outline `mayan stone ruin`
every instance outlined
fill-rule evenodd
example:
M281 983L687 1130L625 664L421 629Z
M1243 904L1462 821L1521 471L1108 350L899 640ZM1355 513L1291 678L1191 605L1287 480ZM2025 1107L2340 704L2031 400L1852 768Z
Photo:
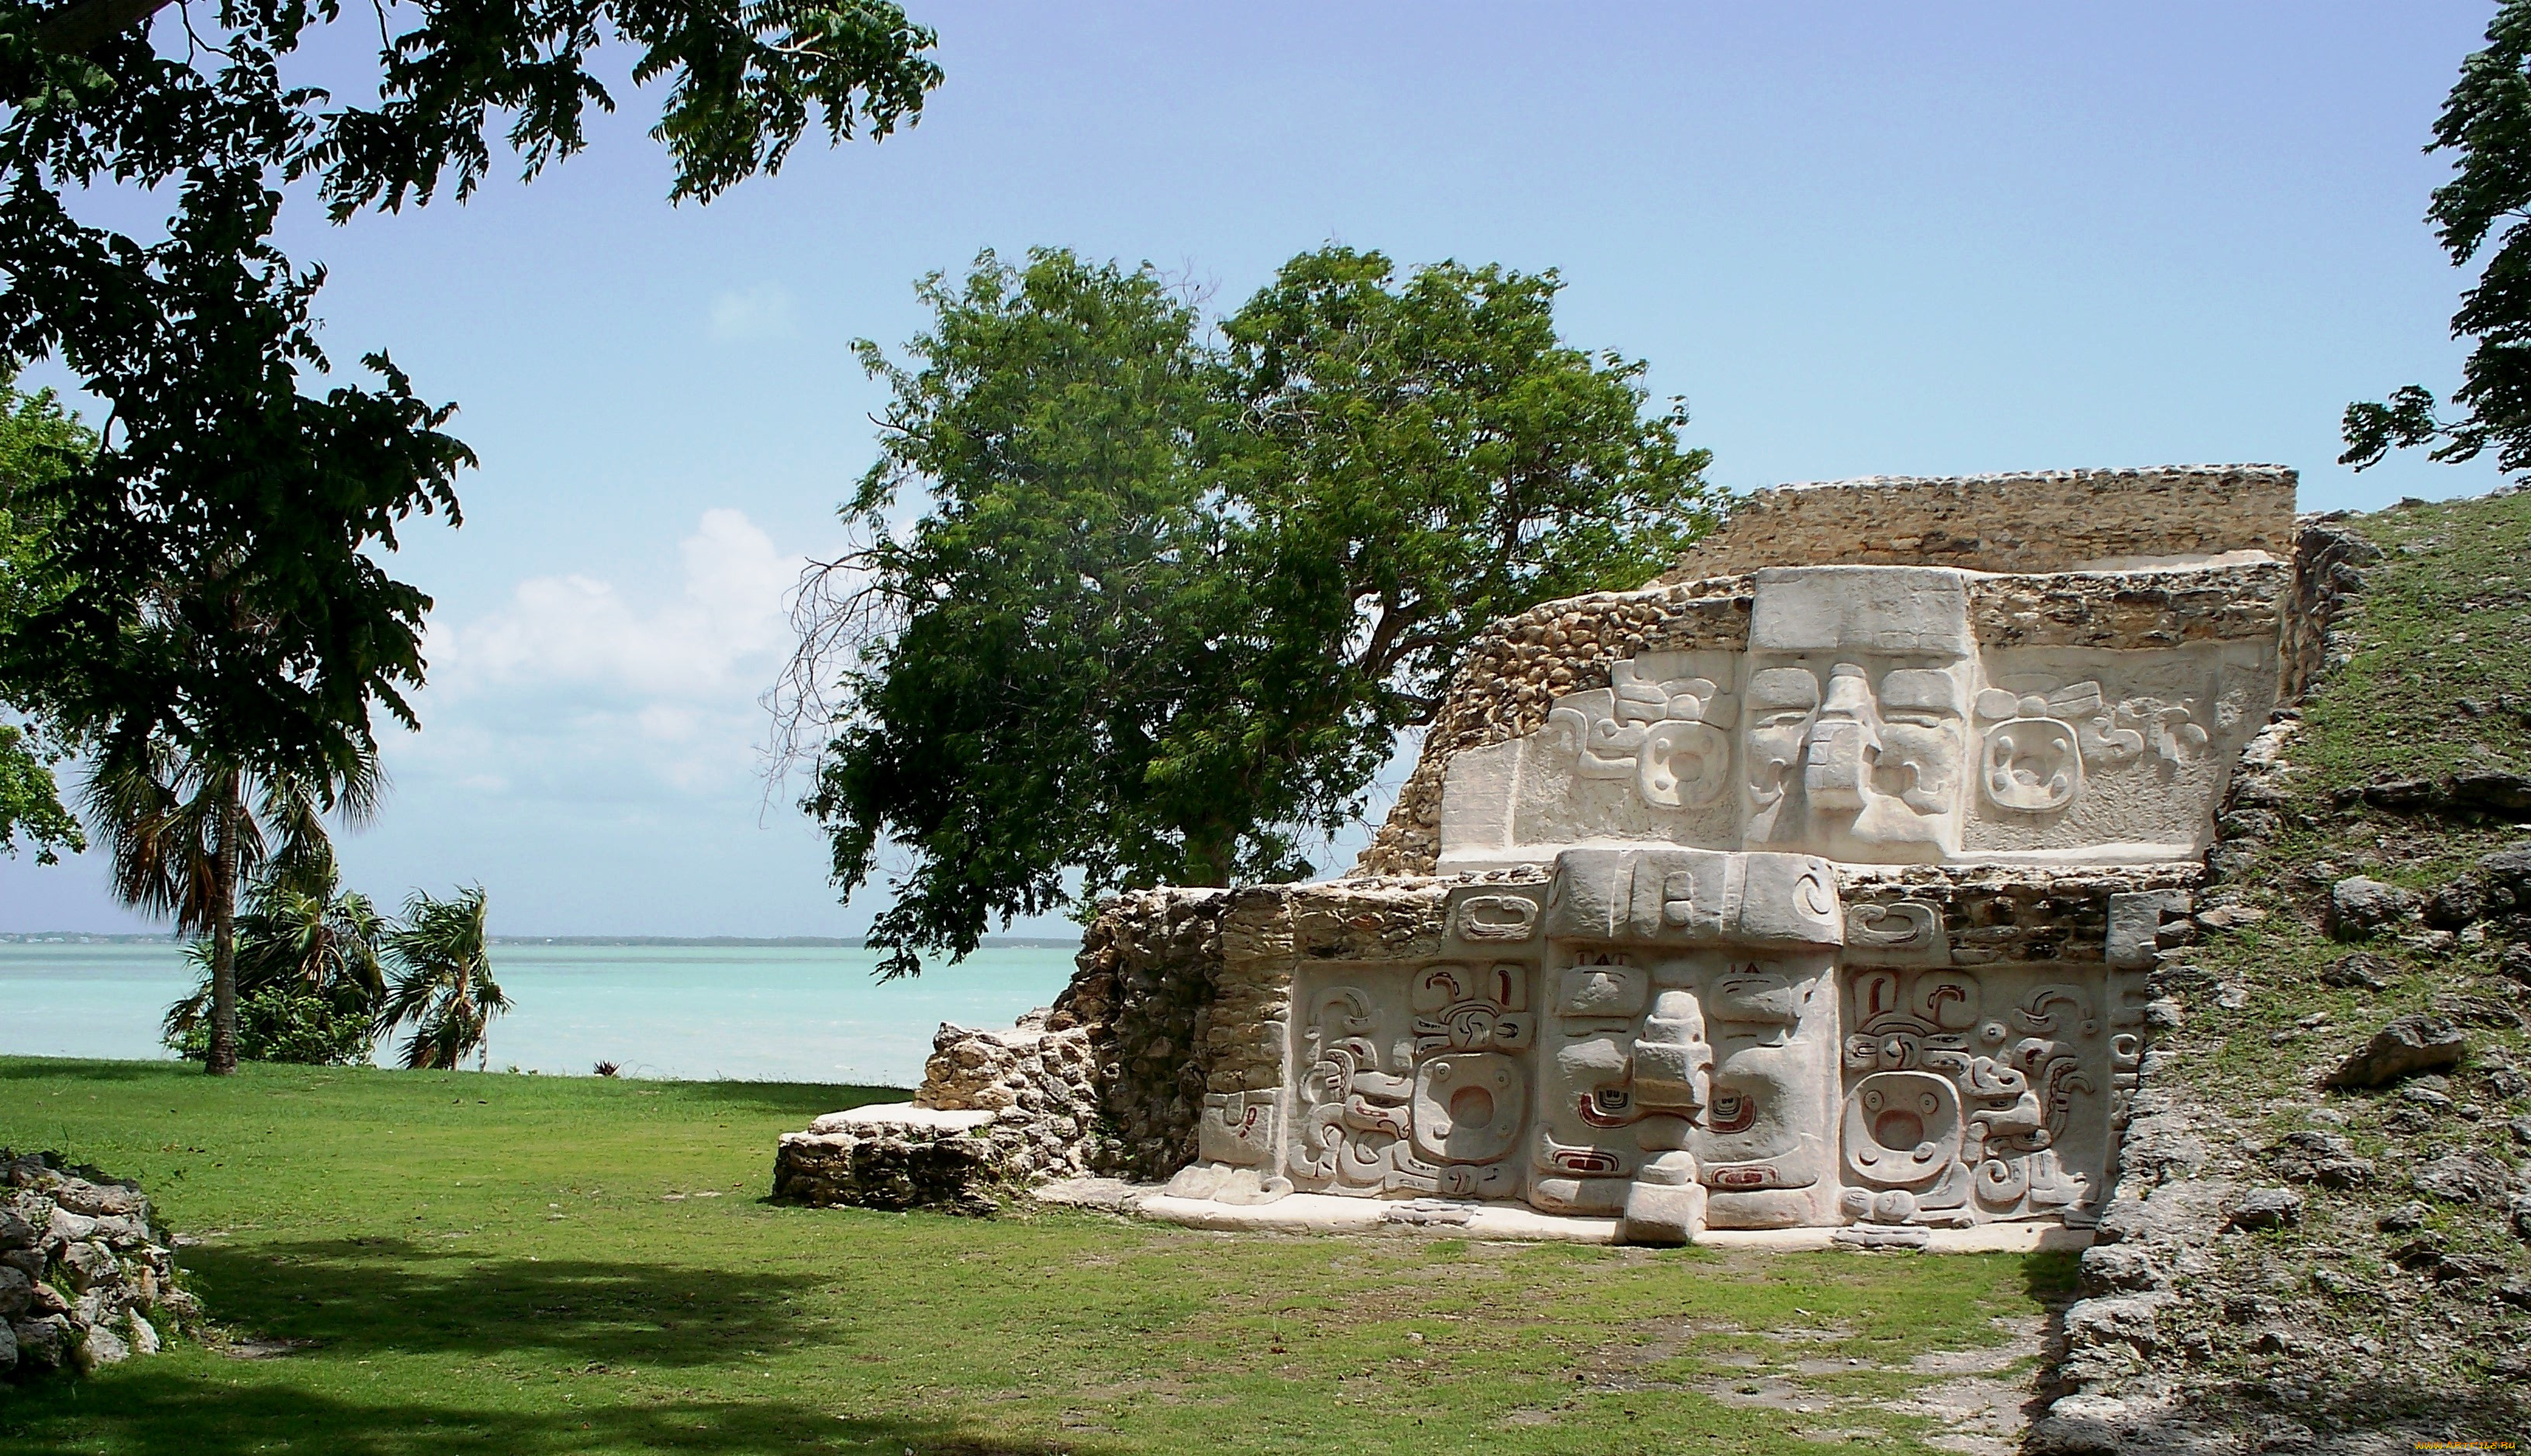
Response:
M2083 1238L2117 1176L2119 1138L2152 1027L2147 981L2165 918L2186 913L2234 770L2311 675L2327 593L2297 576L2293 472L2232 467L1841 482L1762 492L1652 586L1545 604L1491 629L1469 653L1393 811L1351 874L1322 883L1127 894L1101 908L1066 995L1009 1032L945 1028L915 1103L835 1114L782 1141L775 1190L806 1202L983 1206L1000 1192L1099 1179L1143 1214L1232 1228L1434 1223L1504 1234L1672 1244L1704 1239L2002 1248Z

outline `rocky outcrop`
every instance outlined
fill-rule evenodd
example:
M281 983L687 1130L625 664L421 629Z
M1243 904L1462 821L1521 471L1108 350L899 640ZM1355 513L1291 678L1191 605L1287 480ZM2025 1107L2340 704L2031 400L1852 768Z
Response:
M2517 610L2522 511L2487 501L2381 518L2378 548L2335 521L2307 522L2286 648L2289 686L2314 688L2242 761L2210 862L2211 878L2255 917L2157 950L2158 1040L2145 1058L2117 1192L2081 1265L2083 1299L2067 1312L2057 1399L2028 1438L2037 1453L2394 1452L2513 1435L2531 1408L2531 1363L2522 1356L2531 1296L2530 1076L2522 1070L2531 1024L2531 857L2512 828L2530 715L2518 705L2520 639L2497 613ZM2467 673L2426 649L2466 646Z
M2348 1056L2328 1078L2326 1085L2334 1088L2378 1088L2420 1073L2446 1070L2458 1064L2467 1051L2467 1037L2460 1029L2438 1017L2414 1014L2396 1018L2379 1030L2363 1047Z
M88 1369L158 1351L164 1338L198 1320L198 1306L179 1288L169 1241L153 1223L148 1201L138 1185L46 1153L22 1155L0 1148L0 1375L28 1376L60 1368Z

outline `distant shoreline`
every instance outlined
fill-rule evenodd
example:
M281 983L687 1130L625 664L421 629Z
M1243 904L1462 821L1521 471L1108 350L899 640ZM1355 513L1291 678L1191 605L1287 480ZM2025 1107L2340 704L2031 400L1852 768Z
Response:
M869 949L865 937L783 936L779 937L711 936L697 937L582 935L578 936L494 935L488 938L493 946L797 948ZM0 933L0 944L185 944L189 938L172 933L110 933L59 931ZM981 948L1030 948L1078 949L1080 937L984 936Z

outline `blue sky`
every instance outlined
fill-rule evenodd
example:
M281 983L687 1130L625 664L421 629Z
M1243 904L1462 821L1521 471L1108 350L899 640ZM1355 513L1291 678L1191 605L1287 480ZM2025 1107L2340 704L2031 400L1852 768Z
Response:
M480 452L462 532L418 525L395 568L436 595L423 733L385 746L395 789L378 823L341 842L351 880L380 897L480 879L502 933L854 933L876 905L834 903L818 834L759 774L759 694L786 647L781 598L801 560L840 545L831 510L871 460L877 392L850 357L857 336L895 346L922 326L914 278L1049 243L1185 273L1232 308L1291 254L1332 240L1417 262L1444 257L1562 270L1566 338L1647 359L1655 393L1685 395L1720 484L2034 468L2251 461L2298 466L2307 509L2484 491L2495 472L2399 459L2358 477L2333 465L2342 405L2413 380L2447 391L2463 354L2445 329L2461 285L2420 217L2446 163L2419 148L2490 4L1735 5L913 3L948 75L919 126L876 146L816 147L710 206L669 207L648 95L596 122L590 150L527 188L496 179L474 201L330 227L303 207L286 243L332 272L320 305L338 361L386 346L425 395L462 404L457 431ZM139 928L87 861L45 869L0 863L0 930Z

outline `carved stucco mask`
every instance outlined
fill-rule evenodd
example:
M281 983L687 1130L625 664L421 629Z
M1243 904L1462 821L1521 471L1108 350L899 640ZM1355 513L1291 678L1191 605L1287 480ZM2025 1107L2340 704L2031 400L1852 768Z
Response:
M1991 687L1979 695L1976 713L1991 724L1985 731L1979 780L1988 800L1997 808L2029 813L2054 812L2070 806L2083 790L2086 773L2117 769L2136 760L2149 750L2171 765L2201 757L2210 739L2193 700L2174 703L2141 696L2110 704L2098 681L2086 681L2045 694Z
M1949 672L1925 669L1898 669L1884 676L1878 701L1879 751L1864 809L1854 826L1855 837L1882 842L1935 840L1957 810L1963 757L1962 689Z
M1824 693L1819 678L1807 667L1767 668L1753 674L1747 695L1748 728L1745 738L1753 840L1796 840L1813 824L1779 822L1798 766L1805 807L1828 828L1874 843L1940 843L1956 814L1964 755L1962 688L1948 669L1903 668L1885 673L1877 694L1863 666L1840 662L1830 669Z
M1745 738L1746 778L1751 801L1751 838L1770 839L1789 790L1794 768L1804 762L1804 751L1819 704L1819 680L1805 667L1767 668L1752 675L1744 696L1747 726Z
M1716 1023L1789 1028L1798 1024L1806 1004L1808 989L1781 969L1761 961L1732 966L1719 976L1713 985L1711 1005L1706 1008L1707 1019Z

